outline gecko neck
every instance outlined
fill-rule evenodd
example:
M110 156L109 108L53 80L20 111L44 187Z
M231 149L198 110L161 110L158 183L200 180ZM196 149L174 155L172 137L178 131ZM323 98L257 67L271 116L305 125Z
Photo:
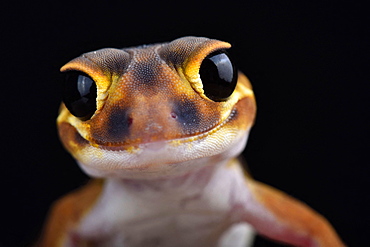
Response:
M109 195L113 193L117 193L120 189L125 195L125 197L130 196L137 198L141 198L147 202L154 201L174 201L178 200L178 204L184 202L190 198L198 198L203 197L218 198L218 196L210 195L214 192L218 193L222 191L231 196L230 191L235 189L234 187L239 187L243 182L243 177L242 170L237 159L231 159L233 160L219 162L218 164L206 165L194 171L175 176L168 176L160 178L146 179L109 178L107 179L103 190L103 194ZM226 204L226 197L222 197L225 201Z
M169 195L167 194L179 193L189 191L202 191L210 182L216 171L221 167L225 165L225 161L217 165L208 165L200 168L194 171L185 173L181 175L160 177L161 178L145 179L108 179L109 183L115 184L117 183L124 187L127 191L135 193L145 193L147 192L155 194L158 196L160 194Z

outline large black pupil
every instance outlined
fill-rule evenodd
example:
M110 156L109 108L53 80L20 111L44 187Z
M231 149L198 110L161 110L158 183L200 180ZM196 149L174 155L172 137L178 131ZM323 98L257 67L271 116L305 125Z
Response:
M88 76L82 73L78 72L68 72L65 79L64 92L63 100L66 106L73 115L83 120L89 119L94 113L96 109L96 100L97 94L96 85L94 81Z
M206 96L215 101L220 101L224 100L230 96L233 92L235 88L236 84L236 69L233 65L228 55L224 52L215 52L206 57L203 61L200 68L200 76L203 84L203 88Z

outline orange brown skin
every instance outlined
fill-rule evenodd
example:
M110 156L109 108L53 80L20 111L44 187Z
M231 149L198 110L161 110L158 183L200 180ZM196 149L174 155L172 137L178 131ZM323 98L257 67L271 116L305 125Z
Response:
M80 71L90 76L97 83L97 110L90 119L82 120L73 116L63 104L58 119L59 134L64 145L89 175L103 178L107 180L118 178L123 181L151 181L176 179L197 170L204 163L206 167L216 164L228 164L225 169L240 169L240 163L235 158L243 149L246 136L255 119L256 106L252 88L248 80L241 72L238 76L238 83L234 92L227 100L217 102L209 99L204 93L199 75L199 68L204 58L214 51L231 48L228 43L204 38L186 37L167 43L123 49L104 49L82 55L63 66L62 71ZM260 233L275 240L298 246L344 246L332 227L323 217L305 205L277 190L253 180L250 176L245 175L243 188L251 195L249 203L242 207L240 218L235 222L248 222ZM67 196L56 203L52 211L38 246L65 246L66 237L73 243L67 246L96 246L73 234L78 227L104 193L104 183L99 180L89 184L84 188ZM163 158L152 153L153 145L161 150L165 147L167 151L163 151ZM122 154L119 159L110 156L116 152Z
M63 240L66 234L70 231L91 207L94 203L101 192L102 186L102 180L93 180L82 188L76 191L69 194L56 202L53 207L49 214L49 218L45 224L44 230L42 234L42 237L39 242L36 246L43 247L58 246L62 246Z

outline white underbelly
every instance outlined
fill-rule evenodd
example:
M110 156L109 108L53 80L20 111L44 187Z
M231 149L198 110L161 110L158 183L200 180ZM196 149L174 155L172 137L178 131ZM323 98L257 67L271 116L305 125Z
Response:
M197 247L239 247L250 246L254 236L254 232L248 224L244 223L231 225L225 217L210 215L195 214L187 215L183 215L158 217L129 223L112 233L94 241L89 241L93 246L110 247L190 247L188 246Z

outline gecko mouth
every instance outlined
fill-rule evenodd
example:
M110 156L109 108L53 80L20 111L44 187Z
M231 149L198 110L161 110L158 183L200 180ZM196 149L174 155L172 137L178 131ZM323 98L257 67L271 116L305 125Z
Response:
M237 117L237 111L234 107L228 116L225 120L218 124L210 128L206 129L202 132L191 135L190 134L184 137L178 138L167 139L147 140L133 140L122 142L104 142L98 141L94 139L88 140L80 136L88 142L89 142L89 145L101 149L112 151L133 151L143 149L154 151L159 150L163 148L167 145L179 145L183 143L194 142L192 141L200 140L206 137L215 133L219 130L226 124Z

